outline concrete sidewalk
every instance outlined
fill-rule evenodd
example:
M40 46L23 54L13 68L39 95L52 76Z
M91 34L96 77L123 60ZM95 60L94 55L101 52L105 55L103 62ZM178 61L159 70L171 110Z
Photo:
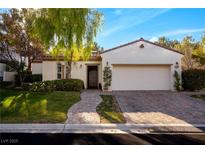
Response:
M136 133L146 134L147 133L201 133L205 132L205 124L197 125L171 124L167 125L159 124L0 124L0 133L111 133L115 134Z

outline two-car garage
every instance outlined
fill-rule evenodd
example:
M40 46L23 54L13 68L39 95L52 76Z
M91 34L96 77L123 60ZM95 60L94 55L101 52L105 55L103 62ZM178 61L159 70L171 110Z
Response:
M174 84L175 80L174 76L175 72L178 72L178 75L181 76L181 58L184 56L176 50L164 47L141 38L141 39L122 45L109 49L105 51L101 54L102 60L102 70L107 66L111 67L112 75L111 84L109 90L119 91L126 90L124 91L143 90L174 90L175 88Z
M113 72L112 83L112 90L170 90L170 71L171 68L170 65L113 65L113 69L112 74Z

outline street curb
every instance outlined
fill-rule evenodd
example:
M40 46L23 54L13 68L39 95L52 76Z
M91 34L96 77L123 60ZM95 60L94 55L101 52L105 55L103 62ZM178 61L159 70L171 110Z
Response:
M205 124L192 124L194 125L186 124L0 124L0 133L92 133L108 133L117 134L138 133L143 134L152 133L204 133L205 131Z

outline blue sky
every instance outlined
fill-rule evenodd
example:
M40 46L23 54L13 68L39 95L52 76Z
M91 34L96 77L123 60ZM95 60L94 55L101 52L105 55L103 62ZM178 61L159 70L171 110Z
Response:
M148 40L154 41L161 36L165 36L171 39L175 39L180 40L187 35L191 35L197 40L199 40L205 30L205 9L112 9L106 8L108 9L97 9L104 14L104 23L101 29L101 31L98 35L96 39L100 46L104 47L106 49L125 43L138 39L141 37Z
M127 8L129 9L125 9L113 8L114 9L107 8L105 9L101 8L96 10L98 10L104 14L104 23L101 29L101 31L96 38L96 42L105 49L111 48L140 38L142 37L147 40L156 41L158 37L162 36L166 36L170 39L174 39L181 40L184 36L188 35L192 35L196 40L199 40L205 30L205 9L166 9L138 9L140 8L133 9ZM5 11L9 9L0 9L0 13L1 12Z

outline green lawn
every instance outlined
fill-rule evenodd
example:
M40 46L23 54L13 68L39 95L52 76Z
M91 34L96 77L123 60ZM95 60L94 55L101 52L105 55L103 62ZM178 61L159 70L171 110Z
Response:
M101 122L102 123L124 123L126 122L123 115L117 102L114 96L108 95L101 95L101 96L103 100L97 107L97 111L100 116Z
M205 95L192 95L192 97L199 98L205 101Z
M0 123L55 123L64 123L67 118L67 112L70 107L74 104L80 100L80 93L78 92L72 92L58 91L46 93L21 91L11 90L0 89L0 102L1 100L0 109Z

